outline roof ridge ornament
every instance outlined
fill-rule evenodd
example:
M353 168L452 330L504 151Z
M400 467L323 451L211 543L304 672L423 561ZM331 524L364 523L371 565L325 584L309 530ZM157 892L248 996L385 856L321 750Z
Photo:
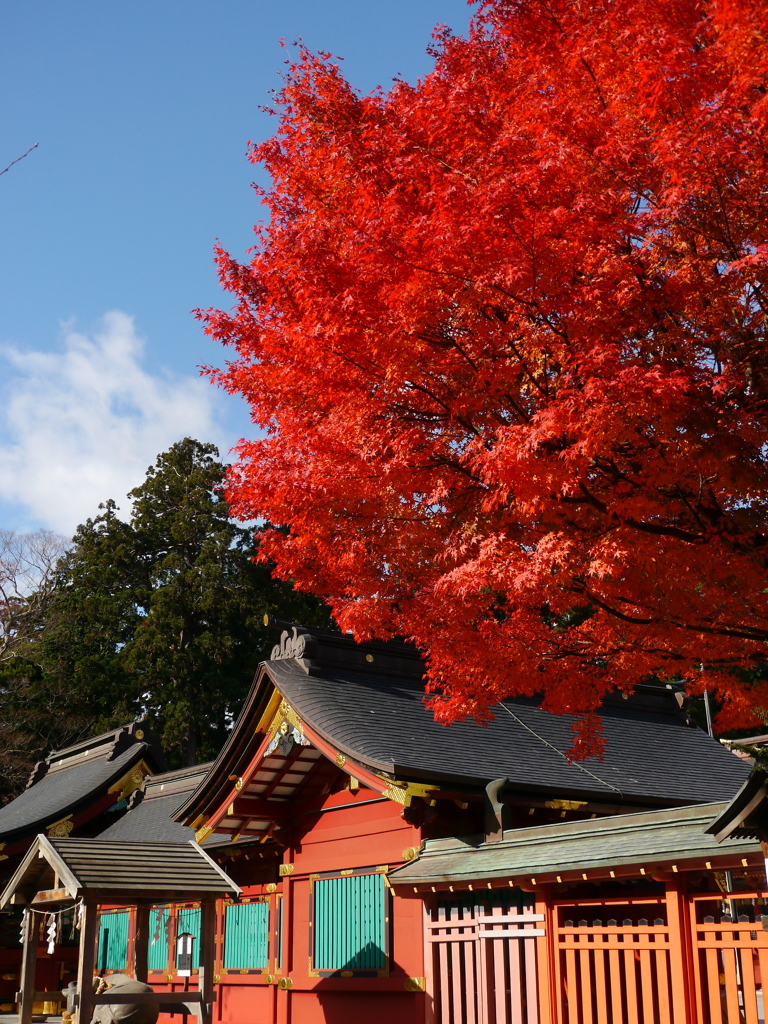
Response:
M292 626L290 634L286 629L282 632L279 644L273 647L270 660L297 659L309 658L316 653L317 645L317 639L310 633L306 631L300 631L301 627Z

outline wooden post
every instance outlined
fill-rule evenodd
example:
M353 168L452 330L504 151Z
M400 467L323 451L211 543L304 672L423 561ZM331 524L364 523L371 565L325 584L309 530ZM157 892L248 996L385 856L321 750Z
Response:
M688 908L685 896L685 879L675 878L666 882L666 900L669 941L669 965L672 1002L672 1018L676 1024L690 1024L697 1020L695 1001L695 985L692 967L692 951L689 939L686 917Z
M146 983L148 978L148 961L149 927L150 907L140 905L136 907L135 922L134 951L134 972L136 980Z
M35 974L37 950L36 917L31 909L26 909L25 914L23 936L23 944L19 1000L19 1024L31 1024L35 987Z
M94 1007L93 996L93 981L95 960L98 917L96 904L84 899L81 907L80 928L80 940L77 985L77 1024L90 1024L93 1014Z
M215 997L214 986L216 906L215 900L209 900L201 903L200 953L199 960L199 988L201 999L199 1014L200 1024L211 1024L213 1013L213 1005Z
M546 933L535 940L539 1014L538 1018L539 1024L549 1024L556 1019L554 1015L556 1003L554 995L557 974L554 964L556 953L554 938L555 923L557 911L553 908L554 890L552 885L543 885L538 888L535 896L534 909L536 914L544 915L543 924L537 926ZM532 998L531 992L528 998Z

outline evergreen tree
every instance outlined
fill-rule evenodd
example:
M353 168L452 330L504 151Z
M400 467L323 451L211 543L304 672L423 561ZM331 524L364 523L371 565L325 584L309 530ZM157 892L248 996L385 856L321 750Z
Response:
M214 446L186 438L159 456L143 484L129 493L134 502L130 521L123 523L113 500L101 506L101 514L78 528L72 549L61 564L47 632L41 642L39 654L43 670L42 686L68 682L71 695L70 712L95 716L97 727L108 728L144 713L162 738L170 763L189 764L215 756L224 741L227 725L239 710L259 661L267 656L275 637L263 625L264 612L313 624L328 624L328 614L318 601L295 593L289 583L272 580L268 566L255 563L254 531L237 526L229 519L229 506L221 490L225 469Z

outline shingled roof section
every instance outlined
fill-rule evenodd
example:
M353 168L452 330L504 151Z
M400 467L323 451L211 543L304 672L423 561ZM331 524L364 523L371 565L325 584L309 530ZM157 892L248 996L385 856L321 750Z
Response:
M63 900L89 894L109 900L120 898L190 899L205 896L239 895L240 889L218 865L194 843L147 843L101 842L96 839L49 839L42 835L37 838L0 896L0 908L13 900L28 900L42 888L49 888L54 874L58 877Z
M404 886L403 895L410 895L421 884L454 886L460 888L474 882L521 876L534 876L540 883L553 876L581 876L581 872L594 872L596 877L623 867L714 862L740 862L747 856L761 864L761 847L755 840L732 840L719 844L705 830L714 816L720 814L726 805L721 803L661 810L505 831L502 841L486 844L482 838L430 840L417 859L391 872L388 878L395 887Z
M345 754L365 766L401 779L442 781L477 788L499 778L509 778L512 787L526 792L595 798L623 804L671 806L730 799L746 779L750 768L693 724L682 709L673 690L660 686L640 686L630 698L608 697L601 712L605 742L604 758L570 763L565 752L572 746L574 717L543 712L535 700L509 699L494 709L494 720L485 727L469 720L443 727L424 704L423 665L414 649L404 644L355 644L350 637L315 631L297 635L302 644L292 644L287 634L263 669L305 722Z
M469 721L440 726L425 704L424 664L414 646L398 642L355 643L351 637L329 631L288 625L268 662L262 662L240 715L213 766L194 793L173 813L176 820L190 824L220 805L264 738L255 734L277 692L293 707L308 731L347 758L345 771L357 765L385 779L434 785L450 792L479 795L490 781L509 778L502 800L512 802L553 797L582 800L615 811L630 811L648 807L668 807L727 800L741 787L750 768L695 725L686 713L684 695L664 686L641 686L626 699L619 695L607 699L601 711L606 744L603 758L570 763L566 753L573 743L575 717L542 712L535 700L509 699L494 709L495 719L485 726Z
M142 789L134 794L126 814L98 836L98 840L136 842L187 842L194 839L194 830L175 822L171 816L189 797L204 779L212 765L208 763L147 778Z
M152 771L163 770L165 764L155 737L144 732L139 722L128 725L53 753L35 767L26 790L0 810L0 841L7 843L40 833L53 823L74 814L108 794L112 787L143 762Z

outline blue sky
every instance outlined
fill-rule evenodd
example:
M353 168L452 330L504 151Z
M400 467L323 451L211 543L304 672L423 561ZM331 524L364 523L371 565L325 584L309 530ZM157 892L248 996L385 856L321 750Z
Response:
M158 453L186 434L217 442L224 452L251 428L244 403L220 394L197 376L197 365L221 361L221 351L205 338L190 310L230 302L218 286L211 256L216 238L233 254L244 255L262 209L249 185L260 173L246 159L247 142L270 137L277 123L262 111L289 55L280 44L301 38L309 47L339 55L346 78L363 94L399 76L415 82L433 63L426 51L437 23L464 35L472 11L464 0L289 0L280 7L262 0L66 0L3 0L0 45L0 170L36 142L40 146L0 178L0 517L0 527L23 530L46 527L68 535L108 497L121 501Z

